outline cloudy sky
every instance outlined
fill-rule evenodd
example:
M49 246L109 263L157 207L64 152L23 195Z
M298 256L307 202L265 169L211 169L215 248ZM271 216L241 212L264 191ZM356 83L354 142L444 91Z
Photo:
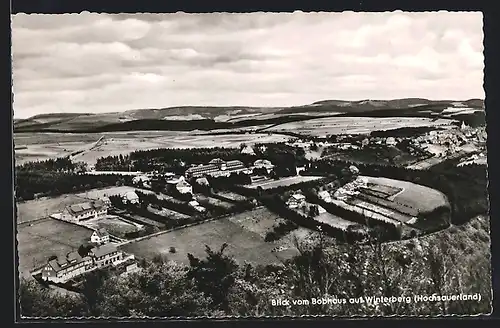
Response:
M327 99L355 100L418 97L433 99L455 99L484 98L483 84L483 38L481 13L401 13L346 13L160 14L109 15L103 14L31 15L19 14L12 17L12 34L14 105L15 117L23 118L42 113L61 112L105 112L144 108L158 108L189 105L211 105L279 106L300 105Z

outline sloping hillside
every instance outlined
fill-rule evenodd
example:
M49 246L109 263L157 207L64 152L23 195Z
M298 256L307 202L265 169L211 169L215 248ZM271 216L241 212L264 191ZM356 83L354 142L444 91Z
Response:
M442 117L453 118L466 119L468 115L476 115L475 110L482 112L485 102L477 98L465 101L437 101L415 98L407 99L346 101L338 100L329 100L319 101L308 105L283 108L277 107L245 107L237 106L227 107L191 106L154 109L141 109L118 112L93 114L89 113L58 113L38 115L14 122L14 132L48 132L55 131L59 132L120 131L143 129L145 123L163 130L176 130L176 127L182 127L182 130L195 130L220 129L270 124L278 124L287 122L336 115L355 116L396 117L402 116L431 117ZM460 111L448 111L457 107ZM483 117L476 118L480 124Z

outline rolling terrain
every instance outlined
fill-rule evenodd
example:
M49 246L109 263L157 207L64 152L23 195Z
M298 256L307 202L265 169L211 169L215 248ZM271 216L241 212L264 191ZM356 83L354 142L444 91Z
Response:
M110 113L55 113L38 115L25 119L14 119L14 132L70 132L93 133L124 131L155 130L186 131L200 130L205 131L221 129L235 129L253 126L272 125L331 117L422 117L436 119L442 118L464 120L473 125L480 125L485 123L484 100L474 99L463 101L442 100L438 101L415 98L406 99L382 100L344 101L338 100L325 100L302 106L286 107L212 107L192 106L155 109L141 109Z

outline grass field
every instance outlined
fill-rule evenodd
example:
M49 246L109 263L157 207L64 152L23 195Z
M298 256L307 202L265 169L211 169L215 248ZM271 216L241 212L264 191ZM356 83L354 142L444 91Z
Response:
M85 202L87 200L79 195L68 194L57 197L49 198L43 198L36 200L32 200L20 202L17 202L17 223L29 222L35 220L46 217L49 215L62 211L66 206L77 203Z
M223 243L228 243L227 253L235 258L239 263L250 262L263 265L275 263L280 263L283 258L288 258L297 252L286 248L282 251L274 252L277 244L264 242L265 233L276 223L277 217L265 209L260 208L228 218L212 221L167 233L137 242L124 245L123 250L139 257L151 258L158 254L163 254L167 259L183 263L188 263L187 254L190 253L198 257L205 257L205 244L214 249L219 249ZM177 253L169 253L170 247L175 247Z
M161 210L156 209L150 206L149 205L148 209L150 212L166 217L170 219L178 220L182 220L190 217L190 216L185 214L174 211L166 208L162 208Z
M19 271L24 272L32 270L45 264L50 256L57 255L64 255L73 250L75 250L82 244L90 240L91 232L93 231L84 227L53 219L45 219L29 225L18 226L18 230L17 239L18 243Z
M276 180L267 181L259 182L249 185L246 187L253 188L261 187L264 189L270 189L282 186L289 186L294 185L300 183L316 180L323 178L324 177L318 176L293 176L291 177L287 177Z
M265 130L271 132L292 132L316 136L324 136L330 134L366 134L375 131L393 129L403 127L438 126L451 124L454 120L441 119L435 120L428 118L413 118L406 117L384 118L356 117L330 117L326 118L316 119L281 124Z
M95 229L103 228L111 234L115 236L123 238L127 232L128 233L133 232L138 230L138 227L135 225L127 222L115 216L108 216L108 217L95 220L92 220L92 223L87 223Z
M369 183L385 185L391 186L402 189L402 191L388 198L390 200L416 209L422 213L432 212L432 211L441 206L448 206L448 202L447 198L443 193L425 186L415 184L410 182L378 177L367 177Z

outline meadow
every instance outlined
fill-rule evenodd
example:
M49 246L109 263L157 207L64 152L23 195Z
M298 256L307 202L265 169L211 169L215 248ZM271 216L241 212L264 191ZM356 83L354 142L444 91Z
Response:
M67 194L57 197L49 197L26 201L18 202L16 203L17 211L17 224L25 223L47 217L52 214L60 212L65 209L66 206L87 201L84 194L77 195L71 194Z
M89 241L93 231L87 228L66 222L48 218L31 224L18 226L17 240L18 242L19 269L20 273L25 273L40 267L45 264L50 256L64 256L69 252L78 249L79 246Z
M281 251L277 250L278 243L264 241L265 235L273 226L279 218L266 209L260 208L252 211L239 214L229 218L220 219L173 231L122 246L123 250L133 254L140 258L150 259L158 255L162 255L168 260L188 264L187 253L192 254L197 257L204 257L206 245L217 251L224 243L228 244L226 252L241 263L247 262L264 265L281 263L285 259L297 254L290 244ZM175 253L170 252L171 247L175 248Z

